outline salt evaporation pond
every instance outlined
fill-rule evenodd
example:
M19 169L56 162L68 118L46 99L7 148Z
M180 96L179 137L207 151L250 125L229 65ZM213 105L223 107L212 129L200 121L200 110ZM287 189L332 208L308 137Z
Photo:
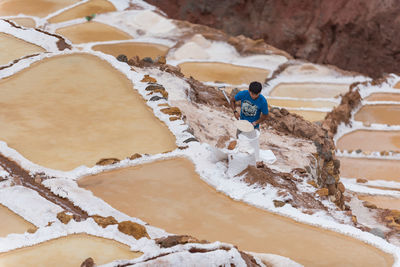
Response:
M56 30L56 33L62 35L70 40L72 43L77 44L93 42L109 41L116 40L124 40L133 39L130 35L116 28L102 23L92 21L88 22L60 28Z
M0 31L0 65L6 65L14 60L28 55L40 53L46 51L41 47L33 44L20 39L8 34L2 33Z
M373 93L364 99L364 100L369 101L399 101L400 103L400 94L388 93Z
M40 17L44 17L58 10L73 4L79 2L79 0L2 0L0 3L0 16L9 16L21 14L36 16Z
M8 235L13 233L16 234L21 234L27 232L29 229L34 230L37 228L32 224L25 220L24 219L7 208L1 205L0 206L0 237L4 237Z
M370 180L380 180L395 181L400 182L400 161L398 160L379 159L359 158L343 157L339 157L341 164L340 170L341 174L341 177L350 178L364 178Z
M235 85L248 84L253 81L258 81L263 83L267 77L270 71L265 69L248 67L235 65L226 63L216 62L187 62L179 64L179 66L183 74L187 77L191 76L196 79L201 81L210 82L221 82L230 84Z
M131 259L140 257L143 253L132 252L128 246L112 240L84 234L75 234L44 242L33 246L18 249L0 254L0 266L15 267L40 267L63 267L80 266L85 259L91 257L97 265L109 263L115 260L126 259Z
M316 83L281 83L271 90L270 96L289 97L298 98L333 98L339 96L339 95L347 92L349 88L349 84L338 84Z
M400 125L400 105L394 105L379 104L375 105L365 105L355 114L354 119L357 121L361 121L368 124L374 123L394 125Z
M340 234L296 222L287 218L271 214L262 210L231 199L203 182L195 171L193 165L188 159L176 158L102 173L80 179L77 183L82 187L90 190L115 208L131 216L137 217L155 226L160 227L171 233L192 235L198 238L213 241L217 240L234 244L247 251L270 253L286 256L306 266L390 266L394 263L392 256L360 241Z
M357 130L344 135L337 141L337 148L341 150L355 150L360 149L364 151L400 151L400 131L381 131L361 130Z
M109 12L116 11L116 10L113 4L106 0L90 0L79 5L65 11L47 20L51 23L57 23L74 19L82 18L93 15Z
M128 43L124 43L106 44L96 45L92 47L93 50L100 51L104 53L112 55L116 57L122 54L127 56L129 59L137 55L140 58L149 57L155 59L160 56L165 56L169 49L167 46L156 44L149 43L131 42Z
M49 58L36 63L11 77L0 80L0 122L0 140L5 141L11 148L15 149L26 158L45 167L62 170L70 170L81 165L93 166L100 158L114 158L123 159L135 153L144 153L155 154L176 149L175 138L163 122L154 116L153 112L145 103L143 99L135 90L131 81L107 62L95 56L87 54L72 54Z
M36 27L36 23L33 19L29 18L12 18L10 20L19 25L28 28L34 28Z

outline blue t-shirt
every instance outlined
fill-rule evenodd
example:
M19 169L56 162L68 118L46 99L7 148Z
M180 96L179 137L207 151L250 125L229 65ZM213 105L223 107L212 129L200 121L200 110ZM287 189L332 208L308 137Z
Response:
M251 123L258 120L260 117L261 112L266 115L268 114L268 106L267 101L264 96L260 94L256 100L252 99L248 90L243 90L245 91L241 91L235 95L235 100L237 101L241 101L241 108L240 119L249 121ZM255 128L259 129L259 125L258 123L255 127Z

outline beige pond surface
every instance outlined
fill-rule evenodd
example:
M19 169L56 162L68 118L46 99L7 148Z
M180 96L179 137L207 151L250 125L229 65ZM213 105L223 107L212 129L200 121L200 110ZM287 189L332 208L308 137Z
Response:
M299 107L308 108L332 108L338 105L334 102L326 101L311 101L295 100L275 99L268 99L268 104L275 106L281 107L292 108L301 108Z
M44 52L46 50L41 47L25 41L8 34L2 33L0 31L0 65L6 65L14 60L22 57L28 55Z
M305 98L333 98L348 91L349 85L347 84L337 84L315 83L281 83L272 90L270 94L272 96L288 97Z
M133 167L106 172L84 178L78 181L79 186L90 190L97 196L103 199L115 208L131 216L137 217L151 224L172 233L193 235L198 238L213 241L217 240L234 244L243 250L257 252L279 254L290 258L306 266L391 266L393 262L393 257L373 247L355 239L340 234L299 223L294 221L233 200L203 182L195 171L193 165L188 159L177 158Z
M78 24L61 28L55 31L56 33L64 36L70 40L71 42L76 44L92 42L108 41L117 40L124 40L133 39L130 35L114 27L105 24L91 21L93 22L87 22L82 24Z
M36 24L34 20L29 18L12 18L11 20L17 24L24 27L29 28L35 28L36 26Z
M130 42L131 43L108 44L100 45L96 45L92 47L93 50L100 51L112 55L116 57L119 55L123 54L130 58L135 57L133 56L138 56L139 58L150 57L154 59L160 56L165 56L170 48L166 46L155 44L148 43Z
M83 18L90 15L95 14L99 14L109 12L116 11L116 9L113 4L106 0L91 0L85 3L84 3L72 8L65 11L60 14L53 17L49 19L50 24L51 23L57 23L65 21L79 18Z
M365 178L369 180L382 180L395 181L400 182L400 161L396 160L371 159L367 159L340 157L341 166L340 167L340 173L342 177L351 178Z
M22 266L27 267L65 267L80 266L83 261L89 257L92 257L97 265L104 264L120 259L131 259L140 257L143 253L131 252L129 246L113 240L82 234L76 234L52 240L29 247L22 248L4 253L0 253L0 266L14 267L18 267Z
M376 205L377 207L385 209L391 209L400 210L400 199L387 196L374 196L360 195L357 197L361 200L370 202Z
M122 159L135 153L147 153L154 154L176 149L175 138L164 124L154 116L152 111L145 103L143 99L134 89L132 83L121 73L115 69L108 63L95 56L84 54L73 54L62 56L54 57L35 64L9 78L0 81L0 138L31 161L46 167L64 170L70 170L83 164L91 167L101 158L107 158L114 157Z
M253 81L258 81L263 83L267 77L270 71L265 69L247 67L217 62L186 62L179 65L183 74L187 77L191 76L198 80L202 81L215 82L220 82L232 84L248 84Z
M400 105L364 105L355 115L355 120L360 121L367 123L376 123L394 125L400 125Z
M400 89L400 82L398 82L394 87L394 88L399 89Z
M27 221L4 206L0 205L0 237L4 237L8 235L8 234L15 233L20 234L24 233L29 229L36 229L36 227L32 224Z
M46 16L62 8L66 7L75 3L79 2L79 0L0 0L0 16L8 16L22 14L35 16L42 17Z
M400 103L400 94L388 93L375 93L370 95L366 98L364 99L367 101L399 101Z
M361 130L357 130L344 135L337 142L337 148L343 150L354 150L361 149L365 151L400 151L400 131L379 131Z
M314 111L296 110L294 110L288 109L288 112L297 114L301 116L306 120L313 122L323 120L325 117L327 113L326 112Z

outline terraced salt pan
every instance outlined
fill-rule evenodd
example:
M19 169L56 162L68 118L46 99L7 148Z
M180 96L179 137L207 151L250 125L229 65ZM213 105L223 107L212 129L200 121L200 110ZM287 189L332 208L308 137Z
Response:
M386 93L374 93L365 98L366 101L399 101L400 103L400 94Z
M36 27L36 23L33 19L29 18L14 18L10 19L10 20L21 26L28 28L34 28Z
M358 158L340 157L341 166L340 167L341 177L352 178L364 178L370 180L378 180L395 181L400 182L400 160L371 159L365 158Z
M40 17L44 17L58 10L79 2L79 0L4 0L0 2L0 16L9 16L21 14L36 16Z
M4 237L12 233L16 234L20 234L24 233L29 229L36 229L36 227L18 215L14 213L7 208L2 205L0 205L0 237Z
M178 65L181 69L182 73L187 77L191 76L198 80L206 82L220 82L235 85L248 84L253 81L258 81L263 83L268 76L269 70L258 68L254 68L235 65L230 64L226 63L214 62L186 62Z
M154 59L160 56L164 56L168 53L169 47L157 44L133 42L128 42L130 43L126 43L106 44L96 45L92 47L93 50L100 51L104 53L112 55L115 57L122 54L126 55L129 59L137 55L139 58L150 57Z
M71 42L76 44L92 42L97 42L117 40L128 40L133 38L130 35L118 29L108 25L101 23L92 21L88 22L60 28L56 30L56 33L68 38Z
M143 253L132 252L128 246L112 240L84 234L76 234L56 239L35 245L35 246L18 249L4 253L0 253L0 266L14 267L25 266L29 267L44 266L54 266L61 267L80 266L83 261L91 256L98 265L108 263L118 259L131 259L140 257Z
M83 18L89 15L117 11L113 4L106 0L91 0L84 3L73 7L68 9L61 13L47 20L51 23L57 23L61 22L75 19L79 18Z
M297 114L301 116L305 119L312 122L319 121L323 120L325 117L327 113L327 112L314 111L304 110L296 110L288 108L289 112Z
M377 207L385 209L400 210L400 199L398 198L391 197L387 196L370 196L360 195L357 197L361 200L370 202L376 205Z
M329 101L312 101L298 100L278 99L274 99L268 98L268 104L275 106L289 108L332 108L338 105L337 104L337 103Z
M155 154L176 149L175 138L164 124L155 117L149 107L145 105L141 96L133 89L133 85L127 78L108 63L95 56L84 54L71 54L51 58L35 63L28 68L10 77L0 80L0 122L0 139L19 152L30 161L49 168L64 170L70 170L82 165L93 166L99 159L112 157L123 159L135 153L144 153Z
M337 142L337 148L341 150L354 150L361 149L365 151L400 151L400 131L383 131L361 130L357 130L344 135Z
M400 89L400 82L399 82L393 87L396 89Z
M299 98L333 98L345 93L348 91L349 85L347 84L339 84L317 83L281 83L270 91L270 96L288 97Z
M218 240L238 245L240 249L256 252L272 253L288 257L306 266L335 266L339 265L356 266L390 266L394 263L392 257L371 246L365 244L358 240L329 231L306 225L278 216L240 202L234 201L226 196L217 192L201 180L190 161L182 158L176 158L98 174L80 179L78 183L81 187L91 190L96 196L101 198L117 209L131 216L139 217L150 224L164 229L169 232L180 234L188 234L211 241Z
M41 47L33 44L20 39L8 34L2 33L0 31L0 65L6 65L16 59L18 59L24 56L43 52L46 50Z
M383 105L380 104L376 105L366 105L361 108L354 116L354 120L364 122L369 124L374 123L394 125L400 125L400 105Z

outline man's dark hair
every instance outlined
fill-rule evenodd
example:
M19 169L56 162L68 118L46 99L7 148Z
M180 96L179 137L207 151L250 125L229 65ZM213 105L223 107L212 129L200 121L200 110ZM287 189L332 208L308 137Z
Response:
M261 92L262 88L262 87L261 83L254 81L255 82L251 82L249 86L249 91L253 93L254 94L259 94Z

